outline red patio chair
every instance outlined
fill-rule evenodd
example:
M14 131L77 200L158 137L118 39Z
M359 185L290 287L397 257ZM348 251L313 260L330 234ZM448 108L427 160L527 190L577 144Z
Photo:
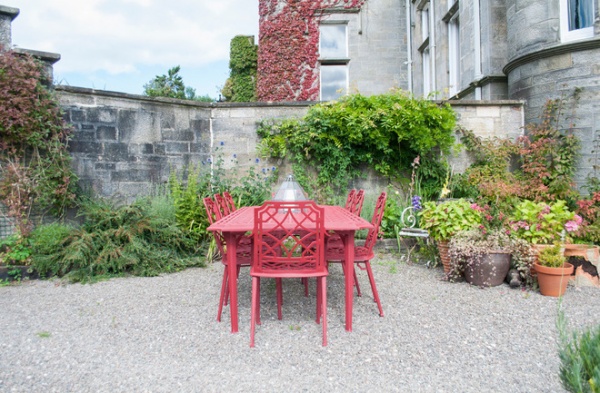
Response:
M380 316L384 315L375 282L370 262L374 255L373 249L377 239L381 222L383 217L387 196L386 192L382 192L377 201L371 222L373 228L369 230L365 241L362 246L355 246L354 255L355 253L354 264L362 270L366 270L368 275L374 299L378 306ZM332 262L343 262L344 258L344 249L341 240L338 242L327 242L326 253L325 257L327 261ZM362 296L360 290L355 269L353 269L354 281L357 288L358 296ZM348 274L348 272L343 273Z
M327 346L326 278L328 274L327 266L324 257L324 216L323 209L317 206L314 201L297 201L293 202L275 201L268 201L255 210L254 219L253 241L254 245L253 262L250 271L252 279L251 332L250 346L254 348L256 324L260 324L260 278L276 278L274 279L313 277L317 277L317 311L316 322L319 323L322 316L322 328L323 332L322 345ZM282 292L281 286L277 286L278 314Z
M358 191L354 189L349 192L345 206L346 210L347 210L355 214L360 216L364 200L364 190L362 189Z
M230 212L230 213L236 211L237 209L234 200L232 196L229 192L225 191L222 195L225 200L226 203Z
M218 310L217 321L221 322L221 318L223 306L227 304L228 294L228 277L227 258L224 238L221 232L213 231L214 238L220 253L221 253L221 259L224 269ZM237 273L239 277L240 268L246 266L250 266L252 257L252 251L251 242L248 243L240 241L238 245L236 255ZM219 207L215 201L209 197L205 197L203 201L210 225L222 218Z
M232 211L228 202L224 196L220 194L216 193L218 194L214 194L214 199L217 204L221 214L221 217L224 217L230 214Z

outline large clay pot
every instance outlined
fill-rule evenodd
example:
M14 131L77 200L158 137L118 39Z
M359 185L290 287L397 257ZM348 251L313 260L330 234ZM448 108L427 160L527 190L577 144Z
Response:
M473 285L489 287L497 286L503 283L510 268L511 254L499 251L497 252L490 252L482 256L480 260L466 264L464 273L465 281Z
M450 256L449 255L449 242L447 241L438 241L437 244L438 249L440 256L441 261L444 269L444 273L448 274L451 270L452 269Z
M561 267L556 268L543 266L536 262L533 267L536 272L541 295L557 297L562 296L566 291L567 286L574 269L572 264L566 263Z

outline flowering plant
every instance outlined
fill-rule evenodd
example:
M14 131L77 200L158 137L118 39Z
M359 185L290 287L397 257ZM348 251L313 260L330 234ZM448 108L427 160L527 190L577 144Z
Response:
M548 203L541 202L537 203L529 200L526 200L517 205L510 219L510 225L512 232L518 237L528 241L533 244L550 244L564 240L565 234L577 231L582 223L582 217L570 211L564 200L558 200L554 202Z

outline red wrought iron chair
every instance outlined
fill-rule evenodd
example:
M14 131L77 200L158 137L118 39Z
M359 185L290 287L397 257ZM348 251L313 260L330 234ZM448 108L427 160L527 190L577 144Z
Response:
M225 197L221 194L217 194L219 193L213 195L214 199L218 206L221 213L221 216L224 217L230 214L232 214L230 213L236 209L232 210L231 209L229 203Z
M236 211L237 209L234 200L232 196L229 192L226 191L222 194L228 207L228 209L230 213Z
M373 249L377 239L385 207L387 196L386 192L382 192L378 198L376 204L371 222L373 228L368 231L364 244L360 246L355 246L354 255L354 264L362 270L366 270L367 272L374 299L378 306L380 316L384 316L370 261L374 256ZM330 262L343 262L344 258L344 249L340 239L340 243L336 242L331 243L328 240L325 255L326 260ZM358 296L361 296L360 287L357 279L356 270L353 268L354 280L357 290ZM349 272L343 272L346 274Z
M346 200L345 209L353 213L353 214L360 215L361 213L364 200L364 190L362 189L357 191L354 189L349 192Z
M223 266L223 276L218 310L217 319L220 323L223 306L227 304L228 294L228 276L227 259L224 236L219 231L213 231L214 238L220 253ZM240 241L238 245L236 254L237 274L239 274L241 267L251 266L252 257L252 249L251 242L248 243ZM220 209L216 202L211 197L205 197L203 201L208 218L209 223L212 224L222 218Z
M297 201L293 202L275 201L267 201L259 208L255 209L253 239L254 246L253 261L250 271L252 279L251 332L250 346L254 348L256 324L260 324L260 278L276 278L274 279L313 277L317 277L317 311L316 322L320 323L321 317L323 334L322 345L327 346L327 309L326 278L328 274L327 266L324 256L324 217L323 208L317 206L314 201ZM280 305L281 305L282 288L279 284L277 288L278 308L278 315L281 319Z

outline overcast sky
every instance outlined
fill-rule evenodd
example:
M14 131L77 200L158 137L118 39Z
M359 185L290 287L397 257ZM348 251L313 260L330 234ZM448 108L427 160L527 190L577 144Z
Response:
M12 44L17 47L59 53L62 59L54 66L54 80L59 84L138 94L143 94L143 86L159 74L165 74L170 67L181 65L180 73L186 86L195 88L197 95L209 95L215 99L229 74L228 66L230 41L235 35L254 35L258 41L258 0L9 0L0 0L0 4L20 9L20 13L12 24Z

